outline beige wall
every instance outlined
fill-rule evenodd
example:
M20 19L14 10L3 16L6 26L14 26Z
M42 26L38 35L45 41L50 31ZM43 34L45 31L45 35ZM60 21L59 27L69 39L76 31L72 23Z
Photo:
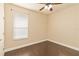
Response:
M73 46L71 47L79 48L79 4L75 4L71 6L67 8L67 7L64 9L59 10L61 11L55 12L51 15L49 16L49 20L48 25L49 23L48 27L49 39L52 41L54 41L65 44L66 45Z
M46 39L47 37L47 15L39 14L41 13L36 12L23 8L22 8L18 6L16 6L12 4L5 4L5 48L11 48L26 44L28 45L28 44L42 40ZM27 35L29 35L28 39L18 40L13 40L12 37L12 28L13 30L12 25L12 19L13 21L11 9L13 9L26 14L27 15L28 13L29 17L29 34Z

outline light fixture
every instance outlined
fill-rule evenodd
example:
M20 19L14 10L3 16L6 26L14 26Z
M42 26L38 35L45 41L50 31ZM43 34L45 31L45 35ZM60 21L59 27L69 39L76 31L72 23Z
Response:
M46 6L43 6L43 7L39 9L41 11L45 9L47 9L49 11L53 11L53 5L58 5L63 3L41 3L39 4L44 4Z
M50 5L46 5L45 8L46 9L50 11L54 10L53 9L51 3Z
M48 4L48 10L51 11L53 10L51 3L49 6Z

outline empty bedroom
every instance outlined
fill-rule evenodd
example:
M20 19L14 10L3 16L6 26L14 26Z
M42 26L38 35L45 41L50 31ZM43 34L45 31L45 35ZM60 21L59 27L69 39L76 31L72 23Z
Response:
M0 17L0 55L3 56L79 56L79 3L0 3L0 14L1 12Z

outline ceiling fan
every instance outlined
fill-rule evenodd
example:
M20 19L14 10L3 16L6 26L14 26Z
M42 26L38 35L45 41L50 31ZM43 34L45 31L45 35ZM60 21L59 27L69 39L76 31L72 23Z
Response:
M63 4L61 3L39 3L42 4L46 5L39 10L41 11L45 9L48 9L49 11L53 11L53 7L51 6L56 5Z

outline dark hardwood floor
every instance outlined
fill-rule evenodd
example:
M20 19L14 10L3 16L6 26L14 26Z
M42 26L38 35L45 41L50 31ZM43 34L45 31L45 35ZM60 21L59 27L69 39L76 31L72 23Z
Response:
M79 56L79 51L76 51L72 49L62 46L59 45L52 42L47 41L40 43L36 44L26 47L19 49L11 51L5 53L5 56Z

